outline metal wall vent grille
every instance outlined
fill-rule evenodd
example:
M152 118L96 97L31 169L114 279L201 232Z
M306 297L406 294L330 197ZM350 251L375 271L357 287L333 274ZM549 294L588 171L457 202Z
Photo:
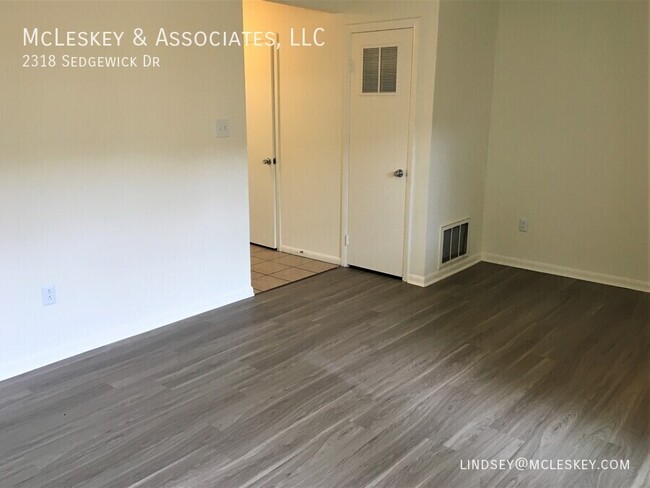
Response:
M447 226L442 228L442 250L441 263L444 264L462 257L466 255L468 250L468 229L469 223L468 221L464 221Z

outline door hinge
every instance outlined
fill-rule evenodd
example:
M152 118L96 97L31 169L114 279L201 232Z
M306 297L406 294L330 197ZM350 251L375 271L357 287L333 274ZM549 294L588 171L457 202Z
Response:
M349 235L345 235L344 238L344 243L347 247L348 246L350 242Z

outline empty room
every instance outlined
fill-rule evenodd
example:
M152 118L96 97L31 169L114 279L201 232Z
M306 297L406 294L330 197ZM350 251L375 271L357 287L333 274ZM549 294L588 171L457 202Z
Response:
M0 488L90 487L477 488L650 487L650 2L646 0L241 0L56 1L2 0L0 4Z

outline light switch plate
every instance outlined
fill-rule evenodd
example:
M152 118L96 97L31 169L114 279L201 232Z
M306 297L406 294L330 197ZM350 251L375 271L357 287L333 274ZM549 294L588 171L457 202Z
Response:
M519 221L518 230L521 232L528 232L528 220L523 218L520 218Z
M217 119L216 124L216 134L218 138L230 137L230 119Z

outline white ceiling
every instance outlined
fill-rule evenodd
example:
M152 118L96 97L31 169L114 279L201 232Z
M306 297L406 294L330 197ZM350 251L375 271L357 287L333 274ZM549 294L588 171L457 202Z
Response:
M333 13L341 13L345 11L345 1L341 0L266 0L277 3L316 10ZM366 1L374 1L372 0L363 0Z

